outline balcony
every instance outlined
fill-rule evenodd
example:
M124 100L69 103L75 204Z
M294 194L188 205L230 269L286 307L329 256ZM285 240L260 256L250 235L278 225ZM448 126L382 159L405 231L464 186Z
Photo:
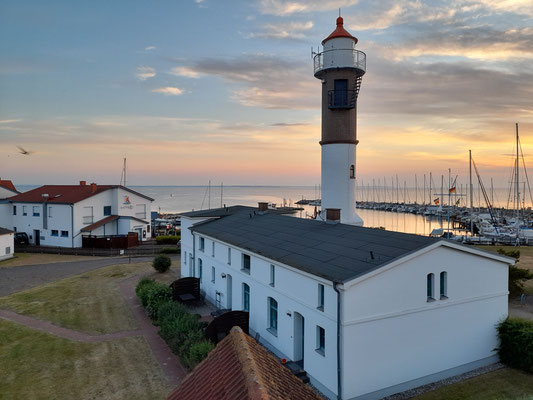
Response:
M314 56L314 73L315 77L319 78L322 71L331 68L351 68L355 69L357 75L362 76L366 71L366 54L361 51L353 49L334 49L330 50L326 50Z
M357 98L357 94L355 90L329 90L328 93L328 109L351 109L355 107L356 100Z

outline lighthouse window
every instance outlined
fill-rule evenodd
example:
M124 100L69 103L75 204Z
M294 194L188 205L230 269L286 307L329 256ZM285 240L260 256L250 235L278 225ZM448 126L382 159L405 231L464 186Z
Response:
M342 107L347 105L347 98L348 80L346 79L339 79L334 81L334 86L335 94L334 105L337 107Z
M434 295L434 275L435 274L431 273L427 275L427 301L430 302L435 300Z
M350 179L355 179L355 167L356 166L352 165L350 167Z

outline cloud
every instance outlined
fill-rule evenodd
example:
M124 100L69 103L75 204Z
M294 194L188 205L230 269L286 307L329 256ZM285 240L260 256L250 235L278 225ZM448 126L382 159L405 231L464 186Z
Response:
M304 39L307 37L305 32L313 28L313 21L307 21L305 22L290 22L266 24L261 27L258 31L249 35L251 38L274 39L287 39L291 40Z
M145 47L145 49L143 50L148 51L155 50L156 48L157 47L152 45L150 46Z
M4 120L0 120L0 124L5 124L14 123L22 121L22 119L6 119Z
M139 80L143 81L156 76L156 72L154 68L145 66L142 66L137 68L136 76Z
M170 95L174 96L183 94L184 92L183 90L176 87L169 86L167 87L157 88L152 90L152 92L156 93L160 93L166 95Z
M179 76L182 76L190 78L199 78L201 74L193 69L185 66L179 66L181 67L176 67L172 68L171 73L171 74Z
M297 13L307 13L311 12L332 10L351 6L358 3L359 0L331 0L327 1L321 0L308 0L302 1L280 0L259 0L259 9L261 13L280 16L285 16Z
M246 106L276 109L315 109L320 107L320 84L312 75L309 64L304 60L296 62L286 57L279 57L268 55L246 54L241 56L230 58L206 58L195 61L189 68L200 74L205 75L217 76L228 82L236 85L231 96L232 100Z

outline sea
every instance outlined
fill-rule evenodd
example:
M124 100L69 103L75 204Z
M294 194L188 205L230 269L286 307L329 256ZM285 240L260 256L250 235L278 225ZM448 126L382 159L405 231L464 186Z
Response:
M267 202L282 206L297 206L296 201L303 199L320 199L320 189L318 185L312 186L241 186L237 185L225 186L220 186L128 186L132 189L153 198L152 211L157 211L163 214L172 214L189 211L237 205L257 206L258 202ZM435 229L448 228L447 218L365 209L356 210L367 227L383 228L394 231L423 235L427 236ZM357 190L357 201L388 201L395 200L421 203L426 196L425 202L433 201L435 196L428 193L424 196L421 189L417 191L411 188L394 192L391 188L375 187L367 187ZM508 189L495 189L489 194L497 207L504 207L509 204ZM450 196L441 196L441 200L445 205L449 200L453 205L459 200L461 204L468 204L468 198L461 193ZM305 218L313 215L315 206L306 205L293 216ZM474 205L486 206L482 196L474 190ZM17 185L19 191L28 191L40 185ZM455 234L464 235L466 231L452 230ZM530 202L526 202L526 206L530 206ZM512 198L509 203L512 207Z

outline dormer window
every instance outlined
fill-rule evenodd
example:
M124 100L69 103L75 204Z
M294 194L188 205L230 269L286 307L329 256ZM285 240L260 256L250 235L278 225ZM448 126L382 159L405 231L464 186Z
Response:
M349 176L350 174L350 179L355 179L355 165L351 165L350 167Z

